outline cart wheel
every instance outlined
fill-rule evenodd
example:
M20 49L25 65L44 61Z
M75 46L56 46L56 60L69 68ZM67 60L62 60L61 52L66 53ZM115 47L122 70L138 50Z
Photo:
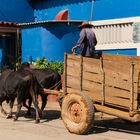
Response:
M77 134L86 134L90 130L93 125L94 117L94 108L92 100L86 95L83 93L79 94L70 94L66 95L64 99L63 100L62 105L62 109L61 113L62 119L66 128L70 131L69 132Z

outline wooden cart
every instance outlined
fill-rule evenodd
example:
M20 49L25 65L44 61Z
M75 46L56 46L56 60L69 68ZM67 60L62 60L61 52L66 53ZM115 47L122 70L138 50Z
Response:
M65 75L64 92L65 96L62 103L62 119L67 129L71 132L77 134L84 134L88 132L94 123L94 116L95 110L99 111L116 116L125 120L133 122L140 122L140 110L139 112L140 98L140 57L134 56L115 55L103 54L102 58L98 59L84 57L75 55L65 54Z

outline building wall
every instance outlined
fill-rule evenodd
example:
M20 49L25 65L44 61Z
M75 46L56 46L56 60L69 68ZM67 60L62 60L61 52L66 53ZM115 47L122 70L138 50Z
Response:
M0 0L0 21L16 22L29 22L34 21L34 11L31 6L28 0Z
M94 16L94 20L101 20L108 19L121 18L137 16L140 16L140 0L95 0L94 5L94 13L93 18Z
M103 50L103 52L108 53L117 54L136 55L140 56L140 30L139 32L140 26L140 17L131 17L127 18L124 18L108 20L101 20L92 22L92 23L94 26L94 31L96 35L98 42L96 48L98 50Z
M136 56L137 54L137 49L136 48L134 49L114 49L110 50L112 49L108 50L103 50L102 49L103 53L114 54L120 54L127 55Z
M22 61L30 61L30 56L32 56L32 59L35 60L39 57L41 58L46 57L47 60L50 61L55 60L59 61L63 61L64 59L64 53L66 52L71 53L71 48L74 46L78 39L79 35L79 29L77 28L77 24L69 24L69 25L65 23L56 23L45 25L40 26L40 25L24 27L22 29Z
M36 21L49 20L54 20L57 13L62 10L67 9L69 12L69 19L72 20L91 20L91 12L93 9L92 0L52 0L44 0L42 1L33 1L31 5L32 5L34 9L34 13L35 19Z

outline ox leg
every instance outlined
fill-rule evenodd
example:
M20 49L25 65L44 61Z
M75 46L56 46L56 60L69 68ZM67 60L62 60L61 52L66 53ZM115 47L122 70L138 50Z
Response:
M8 113L6 118L8 118L6 119L12 118L12 111L15 99L14 99L10 101L10 109L9 113Z
M22 106L21 102L20 104L17 105L17 111L14 118L14 121L18 121L17 120L19 116L20 111Z
M23 102L23 106L27 108L27 113L25 114L30 115L31 115L31 107L32 101L31 97L28 101L28 105L26 104L26 100Z
M42 103L41 110L43 111L46 106L47 102L47 96L49 96L45 94L41 94Z
M38 106L38 102L37 97L35 94L32 94L32 98L35 109L36 113L36 119L35 123L39 123L40 121L40 116L42 116L42 113Z
M5 117L7 114L7 112L3 109L2 104L2 102L0 102L0 108L1 112Z
M15 121L18 119L19 115L22 105L22 100L18 95L17 100L17 111L15 115L14 120ZM19 93L19 95L20 95L20 94Z

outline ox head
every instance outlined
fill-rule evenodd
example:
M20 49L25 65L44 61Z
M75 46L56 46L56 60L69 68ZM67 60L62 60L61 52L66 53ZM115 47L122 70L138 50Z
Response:
M27 62L22 63L19 67L19 69L21 69L30 68L30 64Z

